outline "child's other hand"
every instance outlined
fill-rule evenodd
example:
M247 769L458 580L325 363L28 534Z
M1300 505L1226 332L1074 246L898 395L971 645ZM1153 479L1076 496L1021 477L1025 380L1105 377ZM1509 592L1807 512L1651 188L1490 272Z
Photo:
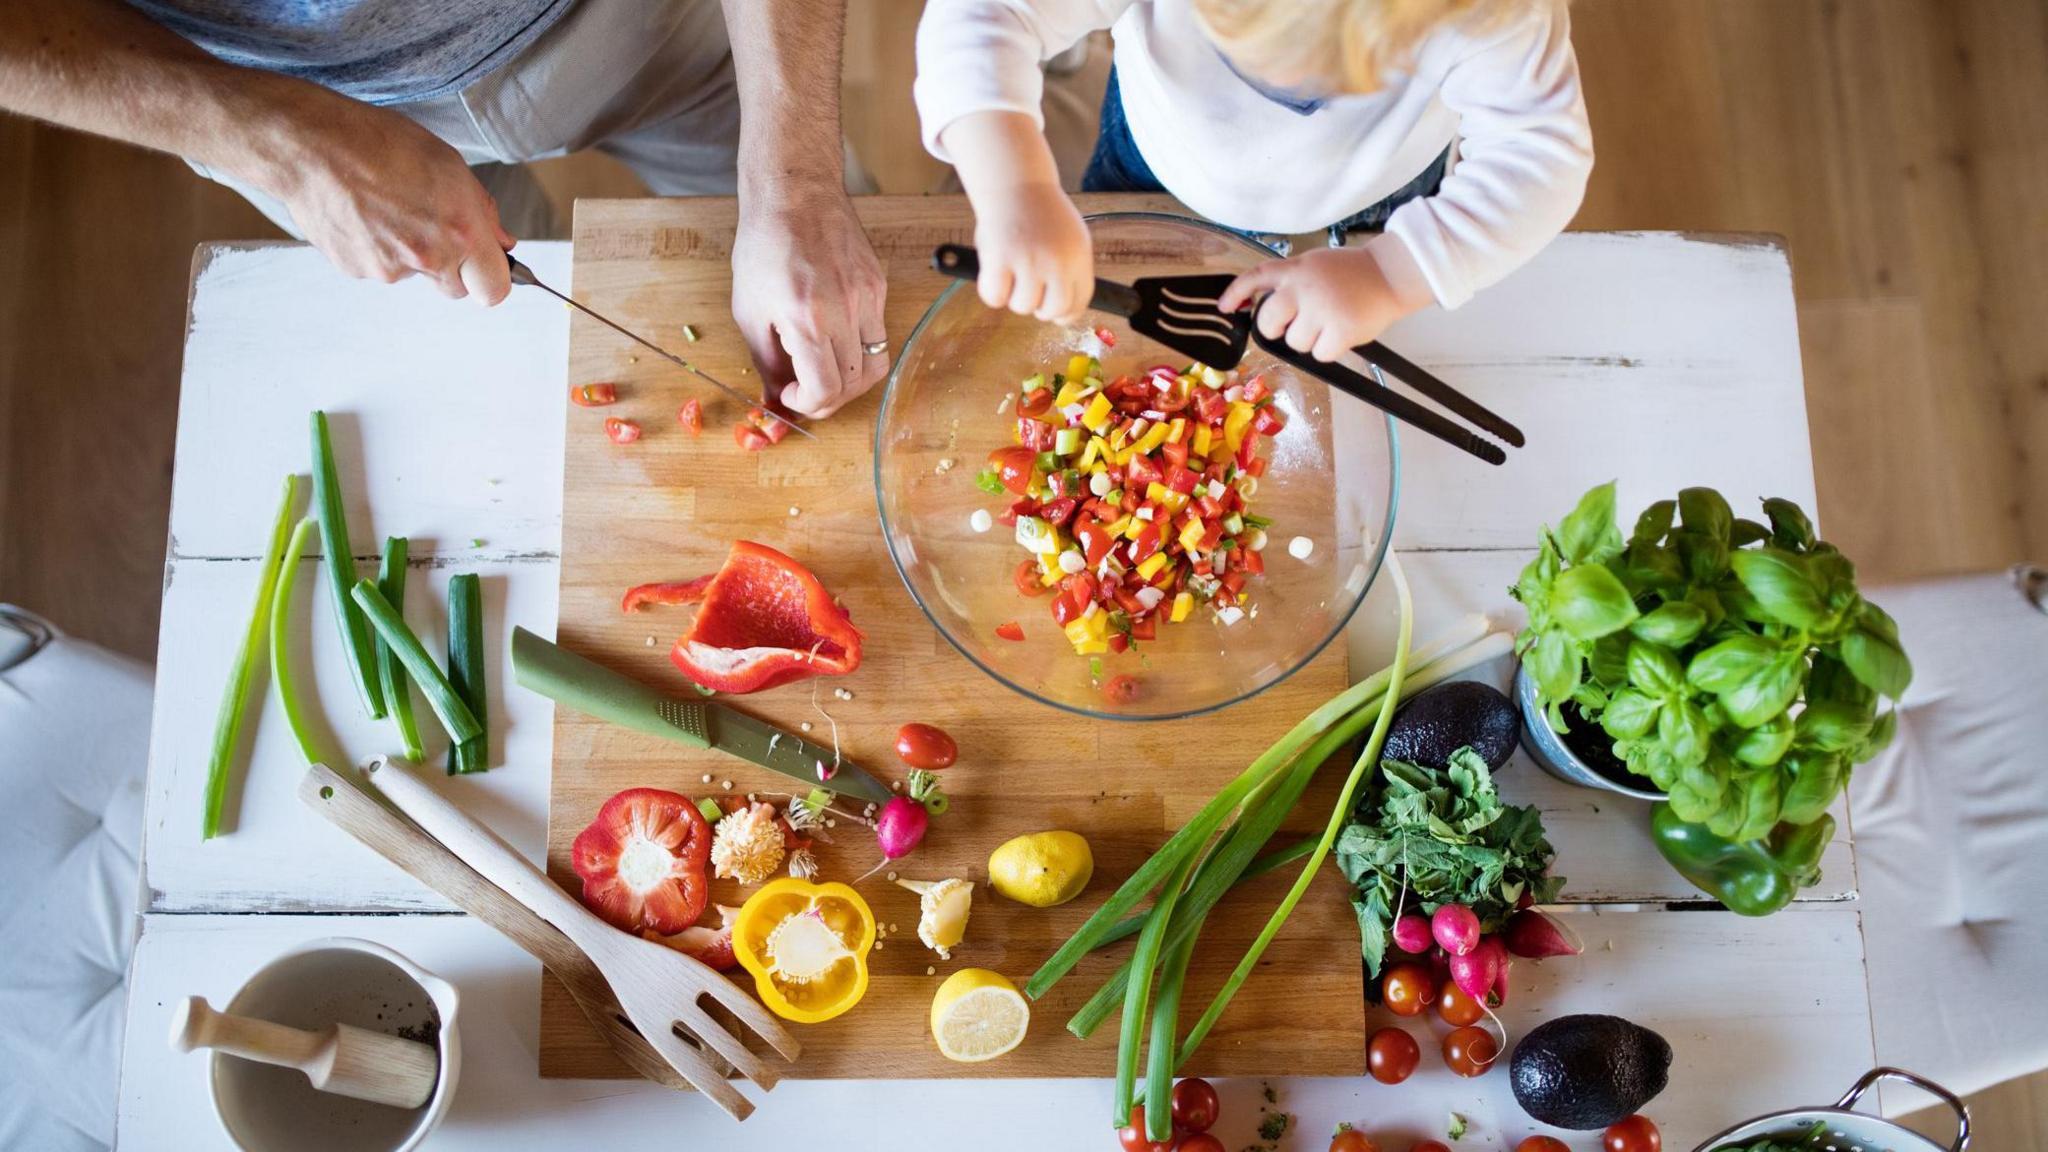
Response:
M1292 258L1270 260L1237 278L1218 299L1222 311L1236 311L1266 292L1255 316L1259 331L1321 361L1334 361L1353 348L1376 340L1390 325L1431 302L1426 285L1417 277L1399 277L1407 283L1396 285L1372 250L1383 243L1401 244L1389 236L1369 247L1350 249L1317 249Z
M980 298L986 305L1062 324L1077 321L1091 299L1093 286L1092 247L1087 228L1072 201L1055 185L1033 184L1004 189L978 201L975 238L981 267L977 287Z

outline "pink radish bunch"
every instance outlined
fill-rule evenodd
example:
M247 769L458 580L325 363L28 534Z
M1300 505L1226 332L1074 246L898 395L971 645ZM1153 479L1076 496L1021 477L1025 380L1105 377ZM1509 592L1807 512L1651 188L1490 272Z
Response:
M1431 917L1430 926L1431 935L1437 944L1454 959L1471 955L1480 942L1481 930L1479 919L1471 909L1463 905L1446 903L1438 907Z
M929 816L924 803L899 795L891 799L880 811L876 825L877 841L885 860L894 860L906 855L915 849L925 836L929 823Z
M1514 913L1507 921L1500 934L1506 949L1513 956L1538 960L1556 956L1575 956L1583 953L1583 945L1574 932L1561 921L1533 908L1524 908Z
M1396 946L1409 954L1420 955L1428 952L1432 945L1432 931L1429 919L1418 913L1408 913L1398 918L1392 926L1392 939Z

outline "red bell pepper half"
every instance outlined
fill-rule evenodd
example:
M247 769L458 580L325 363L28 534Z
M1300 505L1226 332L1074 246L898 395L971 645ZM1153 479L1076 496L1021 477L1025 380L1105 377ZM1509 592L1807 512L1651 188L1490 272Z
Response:
M815 576L789 556L755 542L734 542L723 566L713 575L689 581L637 586L626 593L621 607L627 612L649 604L698 604L690 629L674 644L670 658L687 678L708 689L729 694L749 693L816 675L844 675L860 665L862 634Z
M620 792L605 802L593 822L578 835L571 849L572 866L582 882L582 902L606 921L626 931L673 935L691 927L705 909L709 888L706 869L713 835L710 826L693 802L677 793L641 787Z

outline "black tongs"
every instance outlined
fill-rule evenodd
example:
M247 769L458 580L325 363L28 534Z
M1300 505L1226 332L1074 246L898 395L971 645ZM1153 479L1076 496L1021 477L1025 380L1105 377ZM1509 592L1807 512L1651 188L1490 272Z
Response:
M1140 278L1128 285L1098 278L1088 307L1128 319L1133 330L1218 371L1236 368L1252 340L1268 353L1326 382L1332 387L1494 465L1505 463L1505 450L1491 439L1340 364L1319 361L1257 331L1251 311L1224 313L1216 303L1235 276L1220 274ZM1516 426L1376 340L1352 350L1365 361L1513 447L1524 447L1524 436ZM932 267L942 274L971 282L979 277L978 255L973 247L948 244L935 249Z

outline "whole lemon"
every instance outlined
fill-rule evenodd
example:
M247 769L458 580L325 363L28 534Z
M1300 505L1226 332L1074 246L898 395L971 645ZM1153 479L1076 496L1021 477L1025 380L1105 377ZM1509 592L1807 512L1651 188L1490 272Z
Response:
M1088 842L1072 831L1053 830L1018 836L999 846L990 857L988 866L991 886L1004 897L1038 908L1052 907L1074 899L1083 891L1092 875L1093 861Z

